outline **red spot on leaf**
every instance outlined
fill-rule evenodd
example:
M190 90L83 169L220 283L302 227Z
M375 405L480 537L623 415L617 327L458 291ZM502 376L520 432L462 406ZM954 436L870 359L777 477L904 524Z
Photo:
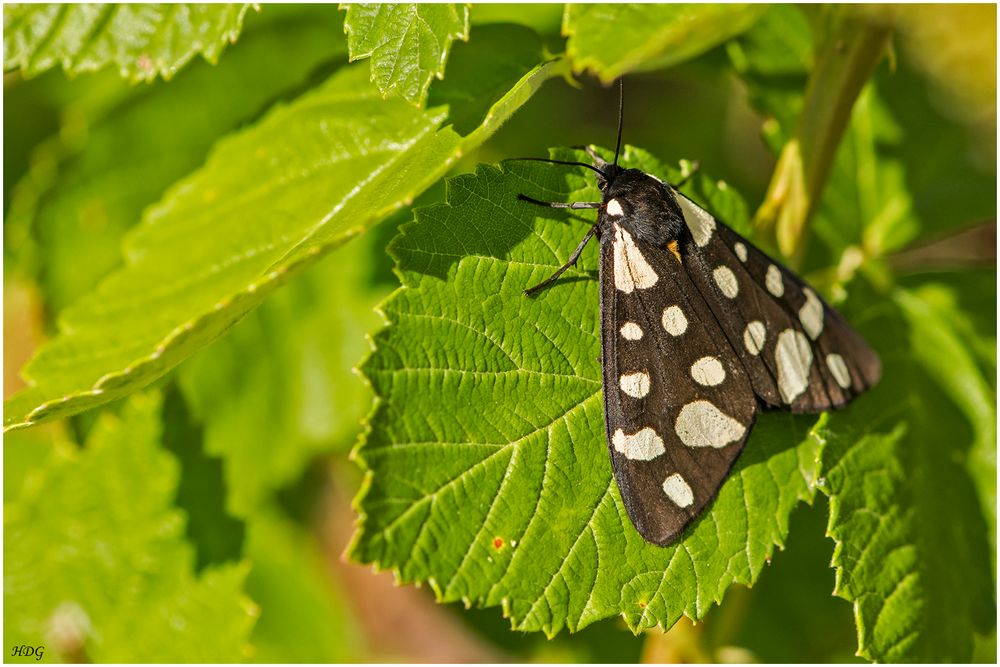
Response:
M493 545L495 549L499 549L503 547L505 542L504 542L503 538L499 537L495 537L493 541Z

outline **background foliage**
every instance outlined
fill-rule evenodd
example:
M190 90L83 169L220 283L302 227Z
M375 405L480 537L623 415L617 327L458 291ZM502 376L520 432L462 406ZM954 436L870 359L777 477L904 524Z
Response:
M141 661L546 660L994 661L996 653L995 7L960 6L880 8L645 5L234 6L8 6L4 6L5 645L46 645L45 660ZM601 422L594 248L557 288L532 301L519 293L566 260L587 220L519 205L516 193L569 201L595 197L593 180L578 170L499 160L587 142L607 147L613 139L617 100L605 84L626 73L626 142L625 161L676 182L683 157L702 163L687 192L724 220L791 261L856 324L883 356L884 380L873 392L835 415L763 418L719 499L679 544L663 550L646 544L627 523L607 459ZM345 547L350 558L427 588L395 588L365 569L339 561Z

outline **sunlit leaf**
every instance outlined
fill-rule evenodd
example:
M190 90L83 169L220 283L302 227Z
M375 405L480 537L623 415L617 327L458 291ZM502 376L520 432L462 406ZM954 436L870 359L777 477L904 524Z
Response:
M711 509L673 546L662 548L645 543L629 522L612 475L604 434L599 361L597 284L594 279L596 248L556 287L535 299L526 299L521 291L554 271L572 250L587 224L580 218L538 209L516 200L519 192L562 201L594 200L593 178L526 162L502 167L480 166L475 174L449 180L448 204L419 210L416 219L392 245L404 286L382 306L390 326L375 336L376 351L363 368L378 397L369 433L356 455L369 472L359 506L363 520L350 552L354 558L396 571L402 580L428 582L442 600L463 600L483 606L501 605L516 628L553 634L564 628L576 630L605 617L621 615L633 630L671 626L682 614L701 619L733 582L752 583L787 533L788 515L800 501L811 499L821 443L810 432L816 418L769 414L760 419L747 448ZM623 160L677 181L679 173L630 148ZM701 178L700 190L711 190L711 181Z
M37 245L38 279L44 291L47 308L56 314L89 290L122 261L121 237L140 221L143 208L156 202L170 185L201 165L216 139L255 119L277 98L296 92L322 63L341 57L347 47L338 29L339 13L334 8L310 7L308 11L273 5L255 19L217 67L204 62L193 63L169 83L156 82L148 86L131 86L116 79L110 87L102 77L83 77L73 82L75 97L64 104L60 132L34 153L35 166L17 186L11 212L4 225L6 249L16 251L30 237ZM64 79L45 80L48 89L65 88ZM27 105L11 110L27 116L33 110ZM274 59L275 49L281 49L286 58ZM113 98L112 102L93 102L100 97ZM174 122L179 118L198 119L194 122Z
M347 13L345 21L351 61L371 57L371 78L384 96L396 92L409 101L421 106L426 98L427 90L434 78L442 78L452 42L456 39L467 40L469 33L469 5L444 3L436 4L345 4Z
M4 71L19 69L24 76L34 76L52 67L61 66L69 74L93 71L111 65L117 66L120 75L132 81L149 81L159 76L169 79L194 56L199 53L214 64L227 44L236 42L249 4L60 4L4 5Z
M749 28L762 12L763 7L733 4L721 5L603 3L599 4L567 4L563 22L563 33L568 36L567 51L576 71L591 70L607 83L630 71L668 67L696 56Z
M170 189L161 202L147 210L142 224L127 239L127 265L60 316L61 334L44 346L22 373L31 385L5 403L5 427L19 426L74 413L127 394L155 379L198 349L220 336L296 271L407 203L431 184L462 154L482 142L548 78L561 72L558 62L537 66L492 107L480 127L463 140L449 127L439 129L446 116L445 109L419 110L398 99L381 100L366 82L362 67L348 67L292 103L272 110L257 124L218 143L204 167Z

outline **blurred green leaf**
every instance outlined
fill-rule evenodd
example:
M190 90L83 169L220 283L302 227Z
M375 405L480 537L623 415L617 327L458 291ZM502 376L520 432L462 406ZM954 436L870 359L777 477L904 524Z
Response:
M823 256L818 262L829 265L838 262L843 252L850 247L860 249L870 258L880 258L889 248L904 245L912 235L917 222L914 216L911 196L905 185L905 167L900 161L882 158L879 148L899 133L875 89L869 86L859 94L851 114L851 120L844 133L812 224L815 236L822 241L824 247L816 249L811 257Z
M572 60L574 71L591 70L607 84L627 72L664 68L695 57L749 28L764 10L763 5L661 4L623 4L567 4L563 22L563 34L568 36L567 55Z
M4 573L5 635L11 642L44 645L60 659L73 662L234 662L243 658L254 617L253 606L242 592L246 564L213 568L195 577L193 551L183 538L184 516L171 507L177 483L177 462L160 448L159 398L140 394L129 403L121 418L103 415L83 450L58 448L34 485L26 486L21 497L5 507Z
M117 102L91 110L90 96L102 96L103 80L90 81L97 90L79 90L80 98L66 101L60 132L35 157L36 166L19 185L11 214L4 226L8 248L21 244L31 235L38 244L39 278L50 310L57 313L84 294L121 262L121 237L140 220L143 209L160 198L169 185L201 165L215 140L253 119L278 98L297 92L317 67L347 49L335 23L341 19L334 8L313 7L292 11L276 5L248 26L241 39L217 67L199 61L181 72L173 82L132 88L118 81ZM17 88L8 92L8 100L17 96ZM273 58L279 49L287 58ZM57 79L52 87L65 84Z
M995 397L948 320L949 314L929 287L917 292L899 289L866 319L856 318L869 340L881 353L884 367L882 383L848 410L829 419L824 466L831 513L828 533L838 542L833 561L838 570L836 594L854 603L860 655L872 660L890 662L968 661L973 655L973 630L986 633L995 628L996 620L988 522L968 468L978 441L989 439L992 450L995 442ZM995 469L979 473L995 478Z
M913 332L911 336L914 358L947 394L972 429L972 439L966 459L966 468L976 481L981 493L981 507L993 532L996 524L996 462L997 422L995 378L996 372L995 360L984 368L975 356L976 350L984 344L995 343L995 333L978 343L979 336L972 331L969 316L959 305L957 295L943 284L930 282L912 290L900 290L898 300Z
M815 418L764 414L737 466L708 513L675 545L663 549L646 543L630 524L613 478L604 437L598 341L598 289L594 279L596 248L591 249L555 289L534 300L524 299L522 290L544 278L565 261L587 224L578 217L518 203L517 192L560 201L592 200L598 194L590 176L530 163L513 163L501 169L481 165L475 174L448 180L448 204L423 209L391 246L404 285L382 306L390 326L376 335L376 350L362 368L378 398L366 440L355 454L368 472L358 506L363 519L350 551L354 559L394 570L403 581L428 582L441 600L502 607L516 629L555 633L564 627L574 631L605 617L621 615L632 630L671 626L682 614L701 619L732 583L752 583L787 533L788 513L802 500L811 500L821 444L810 431ZM645 167L675 182L680 175L630 147L624 154L624 165ZM586 158L583 153L567 153L561 157Z
M318 544L301 528L266 510L258 513L249 525L246 553L254 564L246 581L247 591L262 609L251 638L254 663L322 663L359 661L365 656L362 635L353 620L350 602L344 598L329 570L330 566Z
M60 334L40 349L22 372L30 387L5 402L5 428L16 427L71 414L127 394L157 378L198 349L222 335L296 271L409 202L440 177L453 162L484 140L547 79L562 72L558 62L537 66L493 106L480 127L463 140L449 127L438 129L446 116L444 110L420 111L398 99L380 100L366 83L363 68L349 66L291 104L273 109L257 124L218 143L204 167L170 189L161 202L147 210L142 224L127 239L127 264L60 316Z
M894 251L918 241L930 239L996 219L997 186L996 163L981 165L974 160L975 140L961 123L941 109L933 86L904 61L893 72L886 68L878 72L875 83L885 116L876 120L880 125L890 118L893 131L875 145L880 163L899 170L912 202L914 222L900 221L898 230L894 224L878 231L885 251Z
M158 76L169 79L195 55L199 53L214 64L227 44L235 42L240 32L249 3L237 4L40 4L34 5L4 4L4 71L19 69L23 76L29 77L60 65L69 75L92 71L115 64L121 76L135 82L152 80Z
M45 462L51 457L57 442L66 440L59 425L55 424L48 428L43 428L15 432L4 437L3 456L3 498L5 503L10 503L20 498L27 488L38 484L37 480Z
M347 34L351 61L371 57L371 79L385 97L395 91L409 102L422 106L433 78L443 78L446 61L453 39L467 40L469 33L469 7L464 4L414 4L410 3L388 4L344 4L347 13L344 26Z
M494 23L514 23L527 27L544 36L558 36L564 11L564 4L558 3L475 3L470 5L470 21L473 26Z
M813 65L813 40L809 23L801 7L788 4L777 4L767 7L755 24L737 38L728 42L727 49L732 65L746 85L748 97L752 105L769 121L763 127L764 138L776 155L791 135L801 110L808 74Z
M246 523L231 515L226 509L227 491L223 473L223 461L205 451L203 426L195 420L176 385L170 382L165 393L162 412L163 432L163 446L178 462L180 473L175 500L177 508L187 513L188 519L184 532L196 553L196 565L199 570L215 564L238 560L242 556L246 535ZM72 421L77 422L93 413L88 413ZM29 433L37 429L26 429Z
M389 286L375 282L373 269L384 255L384 240L380 235L370 234L334 250L326 259L308 269L237 325L227 337L206 349L180 368L179 381L191 409L205 426L205 448L210 454L224 458L228 509L238 516L251 516L274 490L296 479L312 456L354 442L362 418L370 410L370 391L351 370L370 348L365 335L383 322L374 307L389 293Z

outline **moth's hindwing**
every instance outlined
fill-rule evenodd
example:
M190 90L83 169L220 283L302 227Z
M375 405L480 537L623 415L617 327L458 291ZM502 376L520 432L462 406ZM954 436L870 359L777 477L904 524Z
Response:
M601 237L601 316L605 421L612 465L623 501L634 525L645 539L660 546L671 542L712 501L740 453L753 424L757 407L751 380L720 327L707 300L692 281L674 247L657 247L634 239L623 226L612 224L603 210L607 232Z
M877 382L880 375L880 363L877 356L857 333L806 283L732 230L679 193L677 197L689 229L696 231L681 239L681 254L687 274L709 304L725 335L751 380L755 394L767 405L797 412L817 412L842 406Z
M605 420L612 465L629 518L647 541L668 545L712 501L741 451L755 419L758 403L795 412L817 412L841 406L879 381L879 358L853 329L802 280L678 192L676 198L686 223L678 238L661 247L632 236L647 220L631 220L623 211L641 207L615 205L616 216L600 210L601 246L601 315Z

